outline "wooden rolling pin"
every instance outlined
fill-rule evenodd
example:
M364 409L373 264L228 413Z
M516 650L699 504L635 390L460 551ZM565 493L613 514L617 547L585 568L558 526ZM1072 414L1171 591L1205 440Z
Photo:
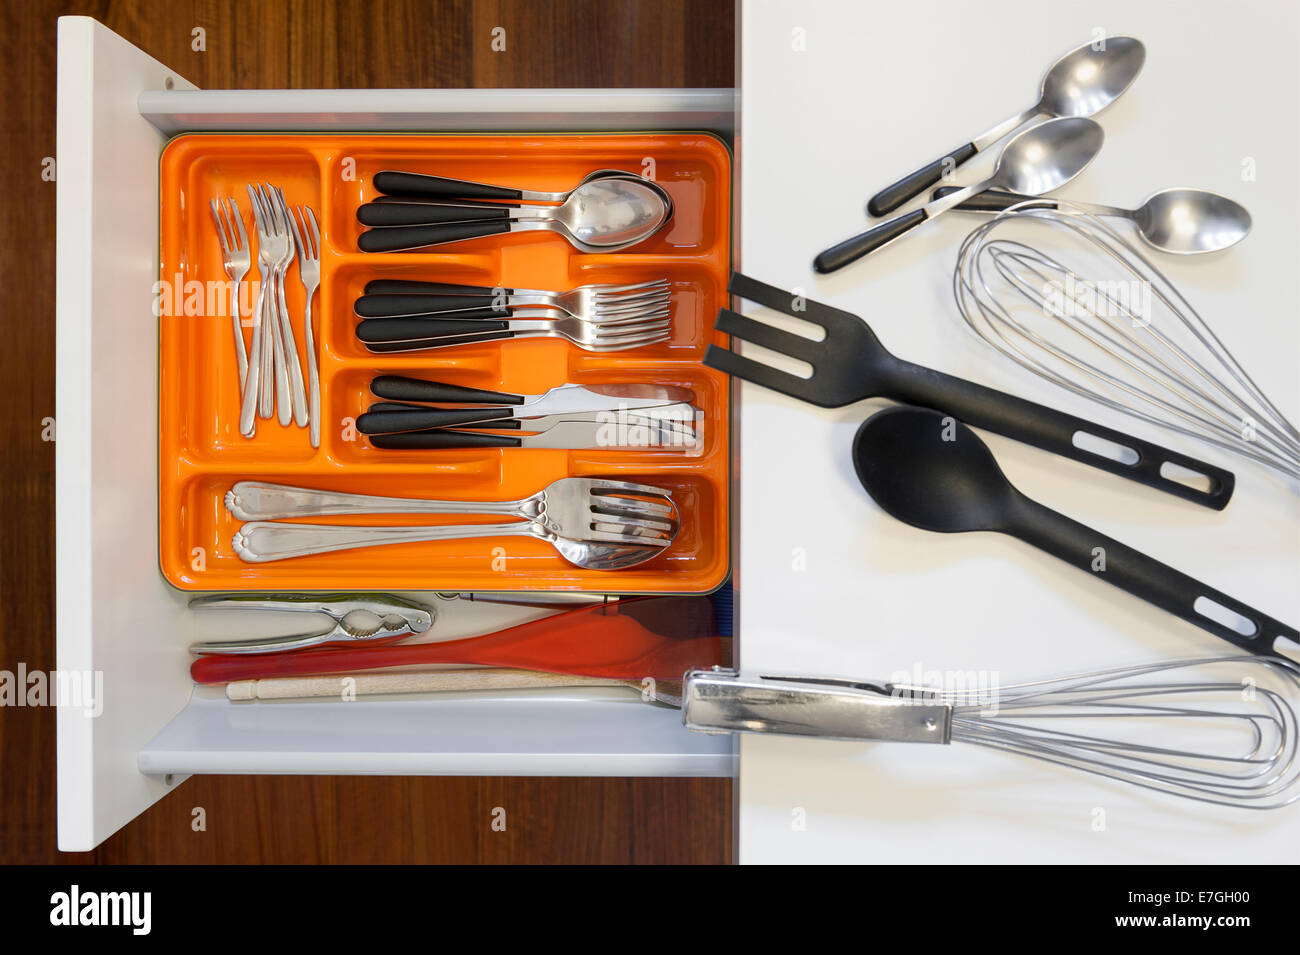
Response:
M615 679L506 668L482 668L422 672L404 672L308 677L289 677L234 681L226 683L226 696L233 701L332 698L340 699L372 695L481 690L504 690L567 687L619 687L635 689L645 700L680 706L680 681Z

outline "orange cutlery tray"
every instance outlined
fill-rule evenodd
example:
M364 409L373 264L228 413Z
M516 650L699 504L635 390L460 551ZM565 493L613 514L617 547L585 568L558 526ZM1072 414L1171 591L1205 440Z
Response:
M185 590L420 590L453 591L573 590L613 593L705 593L723 583L729 570L730 419L728 378L700 363L708 343L727 341L712 328L717 309L725 303L730 257L730 156L724 144L706 133L558 135L442 135L188 134L170 141L160 159L159 551L161 572L172 585ZM546 541L520 537L406 543L246 564L233 551L232 538L241 524L224 508L224 492L243 479L369 494L483 501L522 498L565 476L601 476L658 485L673 493L682 526L672 545L650 562L618 571L591 571L568 564ZM562 383L653 383L690 387L704 416L699 451L636 449L559 450L530 448L399 451L374 449L353 422L371 401L367 384L377 374L405 375L494 390L536 395ZM531 232L473 240L417 252L368 254L357 251L356 208L376 195L370 179L378 170L393 169L547 191L565 191L599 168L619 168L652 177L672 195L675 211L668 228L626 252L581 254L558 234ZM289 205L310 205L321 228L321 284L313 305L321 380L321 444L313 450L307 430L259 418L253 439L239 433L239 393L228 284L208 203L215 197L235 197L255 255L241 290L246 345L258 274L257 243L246 186L253 181L280 186ZM353 304L370 278L413 279L498 287L564 290L584 284L638 282L662 277L672 284L672 331L670 341L623 352L591 353L558 339L494 341L420 352L373 354L355 339ZM492 517L385 515L372 517L301 519L311 523L404 524L487 523ZM285 278L286 297L305 377L304 292L295 264Z

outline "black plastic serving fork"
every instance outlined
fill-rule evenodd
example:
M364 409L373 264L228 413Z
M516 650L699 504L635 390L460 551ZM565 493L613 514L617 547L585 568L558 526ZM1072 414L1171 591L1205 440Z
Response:
M1225 507L1236 483L1232 472L1052 408L902 360L888 351L861 317L763 283L739 273L732 273L728 288L730 293L825 329L825 338L817 341L747 317L725 308L719 310L716 330L811 365L813 374L806 379L711 344L703 363L728 374L822 407L840 407L875 396L945 412L971 426L985 429L1141 483L1216 510ZM1169 465L1209 480L1209 488L1196 487L1164 473ZM1116 450L1116 457L1081 446L1079 442Z

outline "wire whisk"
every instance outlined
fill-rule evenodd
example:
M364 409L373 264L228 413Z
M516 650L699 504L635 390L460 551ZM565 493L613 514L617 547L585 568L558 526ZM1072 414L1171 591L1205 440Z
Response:
M1062 200L1053 200L1060 209L1048 209L1027 200L975 228L961 245L953 277L953 293L964 320L985 341L1023 367L1068 390L1135 417L1224 448L1292 477L1300 477L1300 433L1269 399L1181 293L1131 242L1102 220ZM1052 255L1036 246L1042 238L1055 239Z
M1300 799L1300 790L1293 790L1299 777L1297 703L1300 698L1300 668L1287 659L1252 655L1233 655L1156 663L1002 687L990 698L987 690L929 691L951 707L951 741L973 743L1202 802L1256 809L1280 808ZM1196 745L1175 745L1186 737ZM1176 679L1150 678L1175 673Z

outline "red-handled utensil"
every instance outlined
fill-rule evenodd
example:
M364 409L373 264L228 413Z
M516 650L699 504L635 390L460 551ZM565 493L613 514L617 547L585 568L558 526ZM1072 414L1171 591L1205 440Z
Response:
M199 656L190 667L193 680L205 684L279 676L327 674L401 666L437 664L479 664L611 678L680 680L687 670L726 664L731 658L731 591L725 589L707 597L673 596L624 599L612 604L575 609L483 636L439 643L357 648L315 648L287 653Z

